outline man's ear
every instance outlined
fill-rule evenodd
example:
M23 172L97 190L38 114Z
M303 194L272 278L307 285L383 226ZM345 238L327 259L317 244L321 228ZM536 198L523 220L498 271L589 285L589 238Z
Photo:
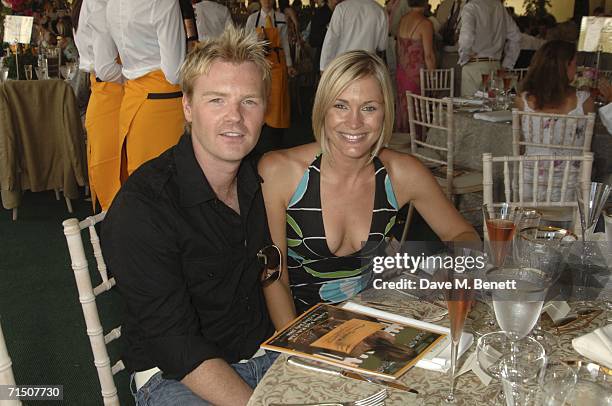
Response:
M187 95L183 94L182 99L182 103L184 114L186 121L191 123L192 122L192 118L191 103Z

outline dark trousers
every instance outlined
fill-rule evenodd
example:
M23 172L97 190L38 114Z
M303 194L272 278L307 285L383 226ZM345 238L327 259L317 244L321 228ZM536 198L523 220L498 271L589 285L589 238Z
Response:
M282 148L282 142L283 134L285 129L279 128L273 128L264 123L259 140L254 149L255 152L259 154L263 154L269 151L280 149Z

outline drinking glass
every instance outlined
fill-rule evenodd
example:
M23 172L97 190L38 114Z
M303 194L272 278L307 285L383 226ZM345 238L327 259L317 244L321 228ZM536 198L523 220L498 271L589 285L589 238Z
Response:
M612 405L612 375L610 371L594 363L577 361L575 367L578 379L573 393L569 395L564 406L593 406Z
M611 190L609 185L597 182L592 182L580 185L576 189L576 197L579 210L582 235L582 248L580 252L580 269L573 273L575 286L575 296L577 296L579 306L584 306L586 303L590 275L599 271L599 267L595 263L600 254L596 248L597 243L592 241L595 228Z
M526 337L517 341L513 341L503 332L499 331L486 334L479 338L476 347L476 361L481 370L487 375L495 380L512 379L512 375L515 379L519 376L519 371L523 370L523 376L532 376L533 369L541 367L545 361L545 350L536 340L530 337ZM490 384L485 394L485 398L491 403L498 405L506 405L506 401L505 394L500 385ZM511 362L515 362L514 374L510 375L509 367ZM506 370L506 378L502 375L504 367ZM527 367L523 363L527 361ZM525 367L529 370L525 371Z
M32 65L24 65L24 69L25 75L26 80L32 80L33 76Z
M491 205L483 204L483 211L486 227L488 234L489 247L492 261L494 266L499 267L503 266L506 258L510 250L516 227L520 221L522 213L522 209L518 207L504 203L497 207Z
M576 194L578 206L580 214L581 226L583 235L582 236L582 241L589 241L591 238L600 215L610 193L611 189L610 185L597 182L592 182L589 184L580 186L576 188Z
M490 77L490 73L482 73L481 77L482 83L482 97L486 99L488 96L489 85Z
M434 275L434 279L445 282L450 282L450 288L443 291L447 305L450 324L451 363L449 371L450 387L448 391L441 390L433 393L424 401L426 405L438 404L445 405L462 405L467 404L464 395L456 391L455 383L459 345L466 319L474 301L475 291L473 283L478 269L465 267L461 269L454 267L438 269ZM455 264L457 258L462 258L464 264L467 257L472 258L472 264L483 252L463 244L459 246L458 244L452 247L452 251L448 256L452 257Z
M492 297L495 316L498 323L505 334L513 341L517 341L527 336L535 325L540 315L546 295L549 281L545 274L538 269L530 268L511 268L495 268L487 272L487 281L494 283L506 283L506 285L492 290Z
M536 366L529 374L521 374L520 379L507 379L505 375L512 375L512 363L506 361L501 367L502 381L504 385L504 392L507 405L534 406L560 406L565 405L566 400L572 394L577 381L577 375L575 370L565 363L551 362L542 365L536 362Z

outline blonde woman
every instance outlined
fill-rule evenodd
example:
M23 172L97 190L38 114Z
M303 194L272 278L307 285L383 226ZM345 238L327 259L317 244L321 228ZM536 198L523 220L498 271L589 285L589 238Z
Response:
M312 123L317 142L286 150L275 151L264 156L259 164L259 171L264 180L262 185L272 240L287 257L281 279L264 289L269 311L277 330L311 306L320 302L336 303L348 299L368 286L372 275L370 265L374 248L383 242L395 222L397 211L410 200L441 240L477 240L478 236L470 224L465 221L444 195L431 173L416 159L411 156L382 148L391 135L394 117L394 104L390 78L386 67L380 58L366 51L351 51L336 58L323 73L315 98ZM361 248L364 241L369 242L367 251Z

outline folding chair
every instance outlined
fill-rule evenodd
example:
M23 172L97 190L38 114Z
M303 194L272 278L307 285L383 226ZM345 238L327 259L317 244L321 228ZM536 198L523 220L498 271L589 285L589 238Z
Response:
M489 153L483 153L483 203L493 207L498 207L505 203L517 206L536 209L544 209L559 208L571 210L571 219L575 233L580 235L580 221L574 187L586 188L590 183L593 160L593 154L588 152L581 155L565 156L545 155L530 155L494 157ZM580 176L576 185L572 186L568 182L571 169L577 162L580 166L579 170ZM494 201L494 183L503 182L503 201ZM494 176L494 164L499 164L503 166L501 179ZM560 180L553 176L556 168L561 168L563 176ZM559 189L560 199L553 201L552 197L554 189ZM526 182L525 172L531 171L531 182ZM486 237L486 226L484 232Z
M105 336L100 321L96 298L99 295L110 290L115 284L115 279L108 277L107 269L102 254L99 237L94 226L103 220L106 213L102 212L94 216L91 216L80 222L74 218L66 220L62 223L67 242L79 294L79 300L81 304L86 324L87 333L89 337L100 384L104 405L120 405L113 376L125 368L121 359L111 366L110 360L107 349L107 344L121 337L121 327L114 328ZM80 233L83 229L88 229L95 259L102 282L97 287L92 287L92 282L89 272L88 262Z
M0 385L16 385L12 369L12 362L7 349L2 329L1 322L0 324ZM21 402L18 400L3 400L1 404L4 406L16 406L21 405Z
M431 70L420 68L420 74L421 96L435 97L440 98L446 96L453 98L454 94L454 68L444 69L435 69Z

